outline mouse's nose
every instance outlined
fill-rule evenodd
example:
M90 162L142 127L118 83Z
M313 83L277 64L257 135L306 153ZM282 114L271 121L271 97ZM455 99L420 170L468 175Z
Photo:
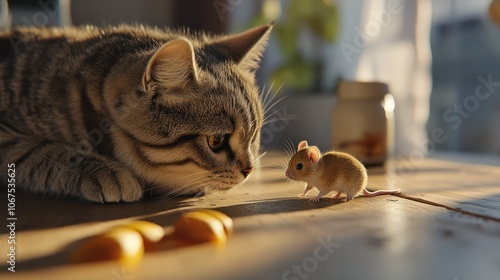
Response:
M241 172L245 178L249 176L248 175L252 172L253 168L254 167L249 167L243 170L241 170Z

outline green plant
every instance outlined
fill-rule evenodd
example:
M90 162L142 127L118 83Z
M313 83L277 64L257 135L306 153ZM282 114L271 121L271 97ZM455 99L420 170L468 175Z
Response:
M273 31L276 35L277 40L282 52L283 59L283 63L272 72L271 79L271 83L275 85L280 85L284 84L287 88L294 90L302 90L306 89L319 90L321 83L321 72L323 68L323 62L321 57L310 58L306 58L299 44L299 33L305 31L302 29L309 29L316 38L314 43L316 47L325 42L332 42L336 39L338 28L338 16L337 9L332 0L290 0L284 2L284 8L278 20L276 20ZM259 25L273 20L269 15L269 11L265 11L269 6L270 2L274 2L274 8L280 7L280 0L264 0L260 14L253 20L252 25Z

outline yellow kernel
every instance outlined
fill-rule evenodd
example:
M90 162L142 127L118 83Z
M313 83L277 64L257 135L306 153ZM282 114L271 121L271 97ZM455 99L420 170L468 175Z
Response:
M138 221L133 221L124 225L118 227L123 227L130 228L138 232L141 236L143 240L145 250L148 251L157 249L158 243L165 235L165 231L163 227L157 224L151 222L136 220Z
M126 265L134 264L143 258L144 251L144 247L141 235L136 231L129 228L120 227L112 229L107 232L93 237L86 241L77 248L71 256L71 260L74 262L91 262L111 260L117 260Z
M202 210L198 210L198 212L206 213L211 215L219 220L223 225L226 235L231 236L234 230L233 221L230 217L223 213L212 209L200 209Z
M184 214L175 222L174 227L175 229L173 233L174 237L188 241L199 243L200 242L225 242L227 238L222 222L217 219L213 216L209 214L201 212L189 212Z

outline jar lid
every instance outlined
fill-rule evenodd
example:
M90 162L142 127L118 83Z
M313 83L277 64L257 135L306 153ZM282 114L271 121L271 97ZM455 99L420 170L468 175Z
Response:
M339 98L349 100L355 99L358 100L382 100L385 95L389 93L389 89L387 84L379 82L370 82L348 81L343 81L339 84L338 93Z

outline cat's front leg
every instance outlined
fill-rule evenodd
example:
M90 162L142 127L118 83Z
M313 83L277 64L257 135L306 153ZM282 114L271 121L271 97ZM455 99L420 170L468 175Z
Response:
M1 167L0 176L4 182L6 178L7 164L15 163L16 181L19 187L27 190L41 193L54 194L77 197L96 202L116 202L123 201L130 202L139 200L143 194L143 188L139 181L130 170L118 162L92 152L81 153L75 148L66 144L46 141L37 141L25 139L13 138L0 141Z

